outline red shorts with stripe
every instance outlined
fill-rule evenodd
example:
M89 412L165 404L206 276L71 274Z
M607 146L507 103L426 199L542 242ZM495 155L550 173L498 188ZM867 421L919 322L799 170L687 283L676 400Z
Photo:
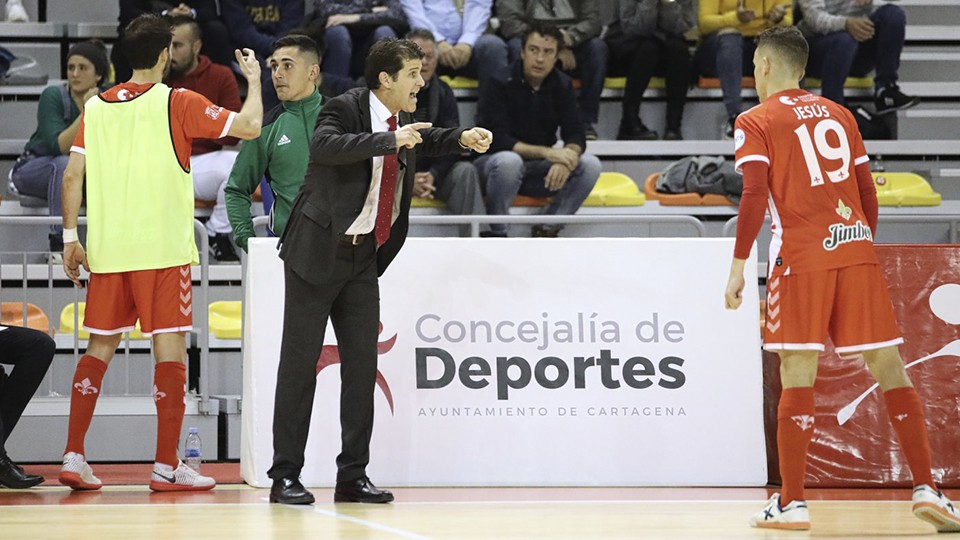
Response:
M91 274L88 284L87 299L83 328L93 334L110 335L133 330L139 317L141 333L147 335L158 333L183 332L192 330L192 287L190 265L161 269L99 274Z
M852 353L896 345L903 342L897 325L885 280L877 264L865 264L848 267L780 276L770 279L767 284L766 319L764 335L764 350L825 350L826 336L830 336L838 353Z

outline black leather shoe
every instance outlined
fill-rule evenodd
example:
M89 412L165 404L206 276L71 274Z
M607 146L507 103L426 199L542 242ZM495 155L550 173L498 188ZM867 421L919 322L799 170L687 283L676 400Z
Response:
M5 487L15 489L26 489L41 484L44 480L43 476L28 474L19 466L15 463L5 454L0 457L0 487Z
M271 503L287 504L291 505L304 504L313 504L315 501L313 494L304 487L298 478L283 478L274 480L271 490L269 499Z
M346 482L337 482L333 501L338 502L377 503L388 503L394 500L393 494L390 491L378 489L367 477L363 477L354 481Z

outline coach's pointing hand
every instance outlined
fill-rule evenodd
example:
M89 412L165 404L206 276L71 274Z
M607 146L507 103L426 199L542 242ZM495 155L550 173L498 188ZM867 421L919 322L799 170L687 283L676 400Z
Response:
M412 149L418 144L422 142L422 137L418 130L432 127L432 123L428 122L415 122L402 126L396 130L396 143L398 149L404 147Z

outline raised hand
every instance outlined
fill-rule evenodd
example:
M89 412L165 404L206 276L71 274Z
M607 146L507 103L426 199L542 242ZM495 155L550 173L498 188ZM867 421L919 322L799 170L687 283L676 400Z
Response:
M248 48L235 50L235 55L242 73L245 78L248 82L259 86L260 82L261 68L253 50Z

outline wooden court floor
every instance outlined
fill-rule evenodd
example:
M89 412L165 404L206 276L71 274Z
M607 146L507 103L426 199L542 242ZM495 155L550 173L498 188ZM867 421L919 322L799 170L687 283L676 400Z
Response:
M230 483L205 493L153 494L144 486L106 486L100 492L74 492L62 487L44 486L24 491L0 490L0 540L163 540L186 539L196 540L389 539L614 539L645 538L682 539L909 538L938 538L932 527L914 518L910 512L909 490L809 490L808 495L813 529L807 532L765 531L749 528L746 520L761 507L771 491L761 488L410 488L393 490L398 500L390 505L332 504L332 489L313 489L318 501L314 506L290 507L268 504L266 490ZM955 501L960 493L947 490Z

